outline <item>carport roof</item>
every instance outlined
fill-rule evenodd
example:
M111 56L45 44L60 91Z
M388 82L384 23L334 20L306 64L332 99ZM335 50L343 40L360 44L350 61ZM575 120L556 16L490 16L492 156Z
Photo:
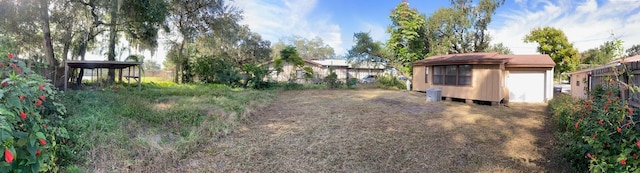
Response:
M493 52L491 53L475 53L455 54L432 56L422 60L415 62L414 65L440 65L463 64L504 64L508 67L540 67L551 68L555 66L555 64L551 58L547 55L503 55Z

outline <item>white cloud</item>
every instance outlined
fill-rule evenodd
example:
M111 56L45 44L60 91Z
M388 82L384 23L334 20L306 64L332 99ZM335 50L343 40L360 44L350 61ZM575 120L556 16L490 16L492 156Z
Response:
M342 45L341 32L340 26L330 21L331 16L315 16L311 14L316 5L317 0L267 0L263 1L247 0L236 0L232 4L244 10L244 20L240 22L249 26L251 30L260 34L266 39L276 43L280 38L288 36L296 35L311 39L317 36L323 39L324 42L334 48L336 55L344 54L345 50Z
M498 26L492 25L489 30L493 38L492 44L501 42L510 47L515 54L534 54L537 44L533 43L528 44L523 42L524 36L530 32L532 28L549 26L561 29L578 50L582 51L599 46L606 41L614 39L609 36L613 34L626 42L624 46L628 48L632 45L640 43L640 16L637 12L640 6L640 1L632 1L612 0L604 2L597 2L594 0L588 0L580 2L568 1L546 1L536 0L524 1L519 2L521 9L514 9L497 15L497 20L504 19L504 23Z

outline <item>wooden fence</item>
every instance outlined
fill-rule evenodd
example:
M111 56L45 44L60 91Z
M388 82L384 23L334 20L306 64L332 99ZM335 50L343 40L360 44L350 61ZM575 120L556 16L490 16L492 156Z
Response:
M591 76L590 79L590 88L594 88L599 85L602 86L611 85L608 80L616 77L614 75L617 70L618 74L623 70L622 65L626 65L629 73L623 73L617 78L622 82L636 86L640 86L640 61L636 61L634 62L627 62L627 63L609 67L596 69L590 71ZM617 85L621 88L620 97L624 100L628 100L631 105L635 107L640 107L640 93L636 92L632 92L631 90L627 89L622 85L614 83L612 84Z

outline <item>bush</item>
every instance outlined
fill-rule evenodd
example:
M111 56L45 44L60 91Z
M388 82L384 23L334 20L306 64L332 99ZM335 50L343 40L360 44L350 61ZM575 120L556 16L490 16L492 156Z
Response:
M326 76L323 80L324 82L327 86L327 88L332 89L339 88L341 84L342 83L338 80L337 75L332 68L331 70L330 68L330 74Z
M574 117L579 108L577 106L580 101L580 99L575 98L569 95L561 95L554 98L548 102L548 108L552 115L552 117L558 128L559 127L568 127L575 121Z
M550 103L550 108L556 117L556 123L561 127L558 136L564 156L569 160L577 171L582 172L586 171L595 172L635 172L639 171L640 161L637 156L640 151L640 130L637 125L638 117L635 110L629 106L627 102L620 99L617 95L618 91L617 87L600 87L591 92L592 96L588 99L576 102L561 97Z
M406 88L405 82L397 79L397 78L391 75L383 75L378 78L378 85L376 85L380 88L389 89L401 89Z
M351 78L347 81L346 85L347 83L347 87L352 88L356 86L357 86L358 81L359 80L355 78Z
M59 145L69 138L65 127L59 127L60 121L65 113L65 107L58 100L59 95L43 77L36 74L30 69L26 67L25 62L15 59L12 55L0 50L0 77L1 81L0 100L0 140L2 152L0 152L0 172L36 172L40 171L51 172L58 172L60 168L59 163L68 160L61 155L68 154L68 148L64 145Z

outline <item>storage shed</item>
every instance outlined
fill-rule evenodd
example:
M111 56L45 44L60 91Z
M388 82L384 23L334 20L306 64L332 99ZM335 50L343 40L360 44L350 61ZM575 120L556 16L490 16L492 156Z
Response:
M496 53L468 53L464 54L455 54L434 56L418 61L413 64L413 81L414 90L419 91L425 91L431 88L438 88L442 89L442 97L449 99L450 98L463 99L468 102L477 101L488 101L496 105L502 102L545 102L549 100L553 97L553 68L555 64L551 58L547 55L503 55Z

